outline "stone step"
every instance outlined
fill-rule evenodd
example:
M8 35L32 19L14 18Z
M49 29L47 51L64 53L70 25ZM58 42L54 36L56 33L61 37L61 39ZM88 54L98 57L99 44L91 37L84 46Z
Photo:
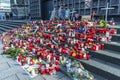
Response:
M120 72L120 67L116 68L115 66L111 66L110 64L106 64L107 62L100 60L94 59L89 60L91 61L81 60L81 62L86 69L96 74L106 78L109 80L119 80L120 78L120 74L119 76Z
M27 20L10 20L6 21L3 22L10 22L21 23L25 23L30 21Z
M120 29L120 26L118 25L114 25L109 27L110 28Z
M73 78L72 76L68 76L67 72L66 68L61 66L60 67L61 72L65 74L66 75L70 78L70 80L74 79Z
M100 76L93 73L91 74L94 75L94 80L107 80L109 79L105 79L105 78Z
M9 24L0 23L0 34L1 34L6 31L20 27L21 27L21 24L17 25L13 25Z
M116 34L112 35L112 41L115 41L120 42L120 34Z
M120 34L120 28L118 29L117 30L117 34Z
M71 58L81 62L85 68L86 69L91 72L95 74L95 76L98 75L101 77L101 75L103 79L97 78L97 79L94 80L104 80L104 79L107 80L107 79L110 80L119 80L120 76L119 73L120 75L120 66L107 62L99 59L93 58L89 61L85 60L81 60L71 57L69 58Z
M98 75L90 72L94 77L94 80L108 80L106 79L105 78ZM65 67L61 67L61 72L62 72L68 76L67 72L66 74L67 71ZM69 76L70 80L73 80L73 77L71 76Z
M16 28L21 27L22 24L17 25L9 24L0 23L0 25L4 26L8 26Z
M112 26L108 28L113 29L117 29L117 34L120 34L120 26Z
M118 42L110 41L112 42L105 43L105 49L116 51L120 52L120 43Z
M0 34L4 33L2 32L5 32L0 30Z
M17 25L26 24L26 22L14 22L6 21L2 21L4 22L0 22L0 24L8 24Z
M14 29L13 27L1 25L0 26L1 27L9 30Z
M22 24L20 23L14 24L16 23L11 22L13 23L5 22L6 23L3 22L1 23L0 24L1 28L0 26L0 34L1 34L6 31L20 27L21 27Z
M22 25L18 25L8 24L2 24L0 23L1 26L7 26L11 27L12 26L14 28L16 28Z
M70 78L61 72L56 72L56 75L51 75L53 76L49 75L43 75L41 76L45 79L43 80L72 80Z
M9 30L2 27L0 27L0 31L5 32Z
M109 62L114 63L112 64L116 64L120 66L120 53L115 51L109 50L101 50L97 51L90 51L90 52L92 55L92 57L103 60Z
M9 24L17 25L20 24L25 24L27 22L19 22L7 21L0 21L0 23Z

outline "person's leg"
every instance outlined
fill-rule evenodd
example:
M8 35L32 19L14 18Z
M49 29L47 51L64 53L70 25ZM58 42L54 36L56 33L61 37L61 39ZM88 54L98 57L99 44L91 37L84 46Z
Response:
M64 21L64 16L61 16L62 21Z

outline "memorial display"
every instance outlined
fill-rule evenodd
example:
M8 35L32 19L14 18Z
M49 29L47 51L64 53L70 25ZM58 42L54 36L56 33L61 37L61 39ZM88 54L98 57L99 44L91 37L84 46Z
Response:
M11 30L2 34L2 41L4 45L3 50L3 54L6 54L14 58L22 67L29 75L32 78L38 75L38 74L45 75L43 74L55 75L57 71L63 71L74 80L94 80L94 76L88 71L84 68L80 61L82 60L86 60L89 61L92 57L91 52L90 54L91 49L92 51L103 50L104 48L104 43L107 42L111 41L111 37L110 34L116 34L116 30L114 29L96 27L94 23L90 22L80 22L62 21L32 21L27 25L23 25L22 27L18 28L15 30Z

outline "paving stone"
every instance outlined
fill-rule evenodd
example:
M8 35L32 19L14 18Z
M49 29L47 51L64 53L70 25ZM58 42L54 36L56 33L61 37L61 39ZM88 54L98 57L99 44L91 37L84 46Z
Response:
M38 76L30 80L43 80L45 79L41 76L43 75L38 75Z
M59 79L57 80L71 80L71 79L67 77L63 77Z
M10 67L19 67L17 66L21 67L15 60L12 60L7 62L8 63Z
M0 59L3 58L3 57L0 53Z
M46 79L44 80L62 80L60 79L65 80L69 80L71 79L64 74L60 72L57 72L56 75L51 75L53 76L48 75L44 75L42 76Z
M7 62L10 63L16 63L15 60L14 60L11 58L7 58L7 55L0 55L0 64Z
M10 68L6 70L1 71L0 74L0 80L4 79L13 75L17 73L22 71L23 70L19 68L21 67L16 67L14 68Z
M6 70L10 68L11 67L7 64L9 63L2 63L1 65L0 63L1 67L0 65L0 71Z
M3 80L19 80L16 75L12 75L12 76L6 78Z
M54 77L50 75L43 75L44 79L45 80L59 80Z
M65 77L65 74L61 73L62 72L57 72L56 75L54 75L55 78L60 79L63 77Z
M19 80L32 80L25 71L24 72L20 72L16 74Z
M9 59L2 57L4 58L0 58L0 64L7 62L9 62L11 60Z

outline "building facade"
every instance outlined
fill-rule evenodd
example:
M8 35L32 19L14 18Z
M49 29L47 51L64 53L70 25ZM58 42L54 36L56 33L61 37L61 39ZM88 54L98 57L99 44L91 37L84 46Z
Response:
M10 5L12 5L10 4L10 0L0 0L0 20L6 20L7 18L9 18L9 15L11 13L11 8ZM6 18L6 16L8 17ZM8 16L7 16L8 15Z
M30 13L31 19L41 19L41 0L29 0L30 2Z
M12 14L14 19L28 19L30 10L29 9L29 0L11 0L11 6Z
M42 6L41 9L41 16L42 14L41 18L44 20L49 20L51 15L51 13L53 9L53 0L42 0L41 5Z
M72 10L73 8L77 11L78 11L81 16L86 15L91 15L94 10L96 16L105 16L105 12L107 11L101 9L104 8L107 6L107 2L109 2L109 7L113 7L114 9L109 10L108 13L108 19L113 18L115 18L115 20L120 20L120 0L53 0L54 2L54 6L58 8L59 8L60 5L67 6Z

